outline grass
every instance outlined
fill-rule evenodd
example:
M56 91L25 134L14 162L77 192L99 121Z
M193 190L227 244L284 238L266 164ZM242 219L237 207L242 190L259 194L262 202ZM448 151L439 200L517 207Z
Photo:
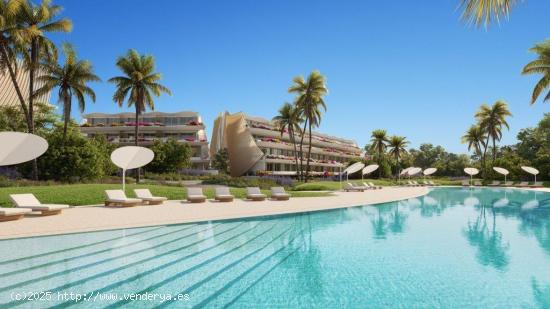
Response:
M36 186L14 187L6 187L0 188L0 206L5 207L11 207L12 205L9 199L9 194L26 193L32 193L43 203L67 204L74 206L102 204L104 200L104 190L111 189L120 189L121 185L109 184L73 184L70 185ZM156 185L138 185L132 184L126 186L126 193L128 197L135 197L132 189L139 188L149 188L154 195L161 196L165 196L169 199L179 200L186 198L186 191L183 187ZM322 192L291 192L290 193L293 197L317 197L330 195L330 193ZM243 188L230 188L231 193L237 198L244 198L247 191ZM205 189L204 193L209 199L214 197L214 189ZM269 190L263 190L263 193L270 195Z

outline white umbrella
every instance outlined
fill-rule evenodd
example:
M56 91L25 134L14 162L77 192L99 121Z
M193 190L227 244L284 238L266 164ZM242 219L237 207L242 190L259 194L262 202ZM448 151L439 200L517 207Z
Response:
M470 186L472 182L473 175L477 175L479 172L479 170L475 168L469 167L465 168L464 167L464 172L469 175L470 175L471 179L470 180Z
M437 168L428 168L424 170L423 173L426 176L433 174L437 171Z
M526 166L521 166L521 169L528 173L533 174L535 178L535 183L536 181L536 175L539 174L539 171L536 169L532 167Z
M404 169L400 172L399 176L400 175L401 176L406 175L411 168L412 168L414 167L409 167Z
M363 177L363 176L368 174L371 173L379 168L379 165L376 164L372 164L367 166L362 169L362 179Z
M0 166L12 165L30 161L42 155L48 148L48 144L46 140L41 137L31 134L16 132L0 132Z
M409 176L413 176L421 172L422 170L421 168L417 167L413 167L409 169L407 173Z
M126 147L121 147L114 150L111 155L111 161L123 170L123 175L122 180L123 190L125 190L125 173L127 169L133 169L141 167L151 162L154 157L154 153L150 149L142 147L134 146L124 146Z
M505 177L505 181L506 183L506 178L509 173L509 171L507 169L499 167L493 167L493 171L494 170L500 174L504 175Z

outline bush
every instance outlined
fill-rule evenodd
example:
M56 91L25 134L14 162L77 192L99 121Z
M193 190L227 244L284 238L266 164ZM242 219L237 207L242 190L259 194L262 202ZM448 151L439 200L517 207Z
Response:
M191 151L191 147L187 144L177 142L174 138L170 138L165 141L156 140L151 148L151 149L155 154L153 161L147 166L147 170L156 173L174 173L181 169L190 166Z
M236 177L231 177L227 175L217 175L215 176L211 176L207 179L203 181L203 184L225 185L232 187L259 187L263 189L268 189L274 186L278 186L277 182L272 179L266 178L258 178Z
M221 149L216 153L212 162L212 166L220 172L220 173L229 174L229 155L227 151L227 149Z
M301 184L293 188L294 191L330 191L331 189L330 187L320 184L309 184L305 183L307 184Z

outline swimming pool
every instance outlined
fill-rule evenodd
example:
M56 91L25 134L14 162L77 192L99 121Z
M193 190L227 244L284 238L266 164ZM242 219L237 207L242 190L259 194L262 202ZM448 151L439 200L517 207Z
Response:
M422 197L393 203L295 215L75 234L0 241L0 307L117 307L125 304L133 307L233 307L237 308L294 307L324 307L329 308L352 307L396 307L401 308L450 307L550 307L550 193L508 189L447 189L439 188Z

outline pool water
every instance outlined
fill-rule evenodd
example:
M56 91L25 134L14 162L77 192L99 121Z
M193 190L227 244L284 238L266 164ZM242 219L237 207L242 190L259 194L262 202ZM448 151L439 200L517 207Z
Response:
M0 241L0 308L82 307L91 308L111 307L154 308L211 307L258 308L281 307L306 308L466 308L550 308L550 194L523 190L439 188L422 197L385 204L294 215L64 235ZM83 299L75 301L76 294Z

